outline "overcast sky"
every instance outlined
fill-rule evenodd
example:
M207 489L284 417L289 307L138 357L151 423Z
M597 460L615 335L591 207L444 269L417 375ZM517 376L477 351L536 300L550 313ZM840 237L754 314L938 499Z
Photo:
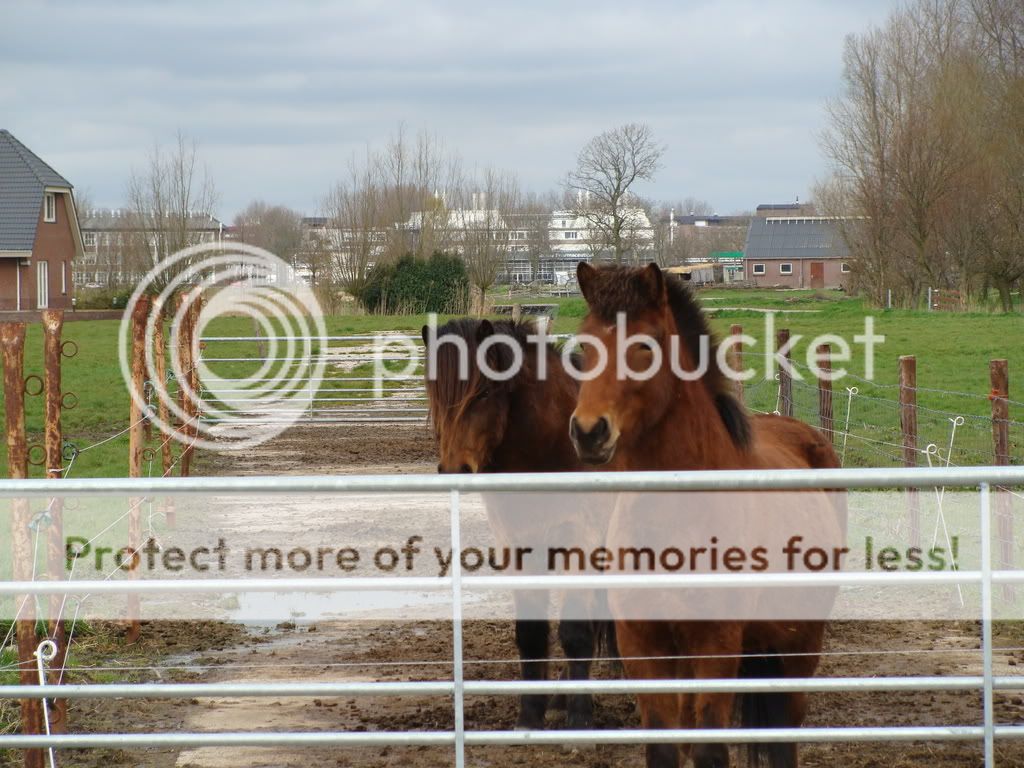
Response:
M284 2L278 3L8 2L0 12L0 126L8 129L101 206L124 205L126 180L155 142L169 143L178 129L197 140L220 197L219 215L228 221L253 198L286 204L312 215L353 152L383 144L399 123L432 131L461 153L466 164L513 170L526 187L540 192L557 186L587 138L626 121L648 122L667 149L663 169L640 193L669 202L691 196L707 199L722 213L805 197L826 168L816 139L824 124L824 102L839 91L843 37L885 19L895 0L774 0L770 2L534 2Z

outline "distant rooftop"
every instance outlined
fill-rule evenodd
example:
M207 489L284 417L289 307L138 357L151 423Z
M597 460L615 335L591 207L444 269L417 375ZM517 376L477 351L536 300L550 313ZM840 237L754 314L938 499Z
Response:
M844 258L849 256L849 251L836 225L837 219L825 217L799 217L785 217L755 218L751 221L744 251L746 260Z

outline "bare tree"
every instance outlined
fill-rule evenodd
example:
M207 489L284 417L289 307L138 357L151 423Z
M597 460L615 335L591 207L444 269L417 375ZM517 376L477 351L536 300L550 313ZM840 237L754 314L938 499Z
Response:
M475 179L471 179L463 189L461 205L452 212L459 235L459 246L471 286L476 290L478 299L476 304L478 312L482 313L486 302L486 294L506 265L511 247L509 223L519 209L520 194L515 177L487 168Z
M360 297L370 269L385 256L388 236L395 230L398 223L390 220L387 211L387 195L378 158L367 152L364 160L358 161L354 156L350 159L346 181L337 183L322 203L328 223L324 235L334 255L336 272L342 287L355 298Z
M217 198L214 186L199 158L196 144L179 131L170 150L165 152L157 143L150 153L142 170L133 169L128 184L127 195L141 243L137 257L146 269L164 261L182 249L210 239L210 228L197 226L198 222L209 223ZM172 278L172 274L164 273L157 279L157 288ZM186 264L179 264L178 271L188 268Z
M591 139L578 154L576 168L566 176L565 187L576 196L572 214L586 221L590 230L590 237L612 252L615 263L620 263L626 258L632 256L636 245L635 233L638 226L635 203L630 200L631 189L636 182L652 179L659 166L665 149L655 141L650 126L631 123L605 132Z
M283 205L270 205L260 199L251 203L235 217L234 223L241 241L267 250L294 267L299 266L298 261L303 244L302 217L298 212Z

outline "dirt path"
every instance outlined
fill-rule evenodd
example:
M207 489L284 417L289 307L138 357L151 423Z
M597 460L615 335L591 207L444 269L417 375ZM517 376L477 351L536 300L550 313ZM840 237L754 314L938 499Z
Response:
M306 623L250 628L244 635L228 632L222 642L210 643L203 627L183 626L159 664L182 667L163 671L161 679L217 681L297 681L442 680L450 677L450 625L438 622L321 621ZM92 730L230 731L235 730L348 731L400 729L443 730L452 726L451 703L443 699L377 697L353 699L275 699L106 702L72 716ZM206 457L203 465L207 474L432 473L435 454L423 427L366 426L294 429L250 456ZM980 674L979 629L975 623L865 623L835 624L829 632L822 676ZM339 750L313 749L201 749L124 754L73 753L62 765L143 765L155 768L241 768L245 766L371 766L411 768L452 765L451 751L443 748L386 748ZM840 693L812 696L808 724L837 726L971 724L981 723L980 697L973 693L896 694ZM980 765L979 744L842 744L805 746L801 765L858 768L953 767ZM578 751L539 747L475 748L467 756L472 766L534 765L612 767L642 765L642 747L626 746ZM471 622L465 627L467 675L470 679L507 679L516 675L516 654L508 622ZM468 729L507 729L515 722L513 698L469 698L466 716ZM634 706L629 697L600 697L596 703L598 728L639 727ZM1016 694L998 697L996 715L1002 723L1024 723L1024 701ZM1024 743L1000 745L1000 766L1024 766ZM997 652L997 674L1012 674L1024 660L1022 651ZM1024 645L1020 631L1002 627L997 641L1004 647ZM549 727L559 727L563 714L551 712ZM610 675L610 665L601 663L596 675ZM239 525L256 524L246 520L221 522ZM151 672L135 679L158 679ZM197 649L189 650L190 635ZM158 647L151 657L162 658Z

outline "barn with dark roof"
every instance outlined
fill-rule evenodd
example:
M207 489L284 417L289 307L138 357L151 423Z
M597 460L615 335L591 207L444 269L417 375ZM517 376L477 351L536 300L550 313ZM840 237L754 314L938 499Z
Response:
M751 220L744 251L744 269L746 280L760 287L805 288L842 288L847 286L851 271L848 248L842 237L837 218L810 216L782 216L768 215L755 217Z

